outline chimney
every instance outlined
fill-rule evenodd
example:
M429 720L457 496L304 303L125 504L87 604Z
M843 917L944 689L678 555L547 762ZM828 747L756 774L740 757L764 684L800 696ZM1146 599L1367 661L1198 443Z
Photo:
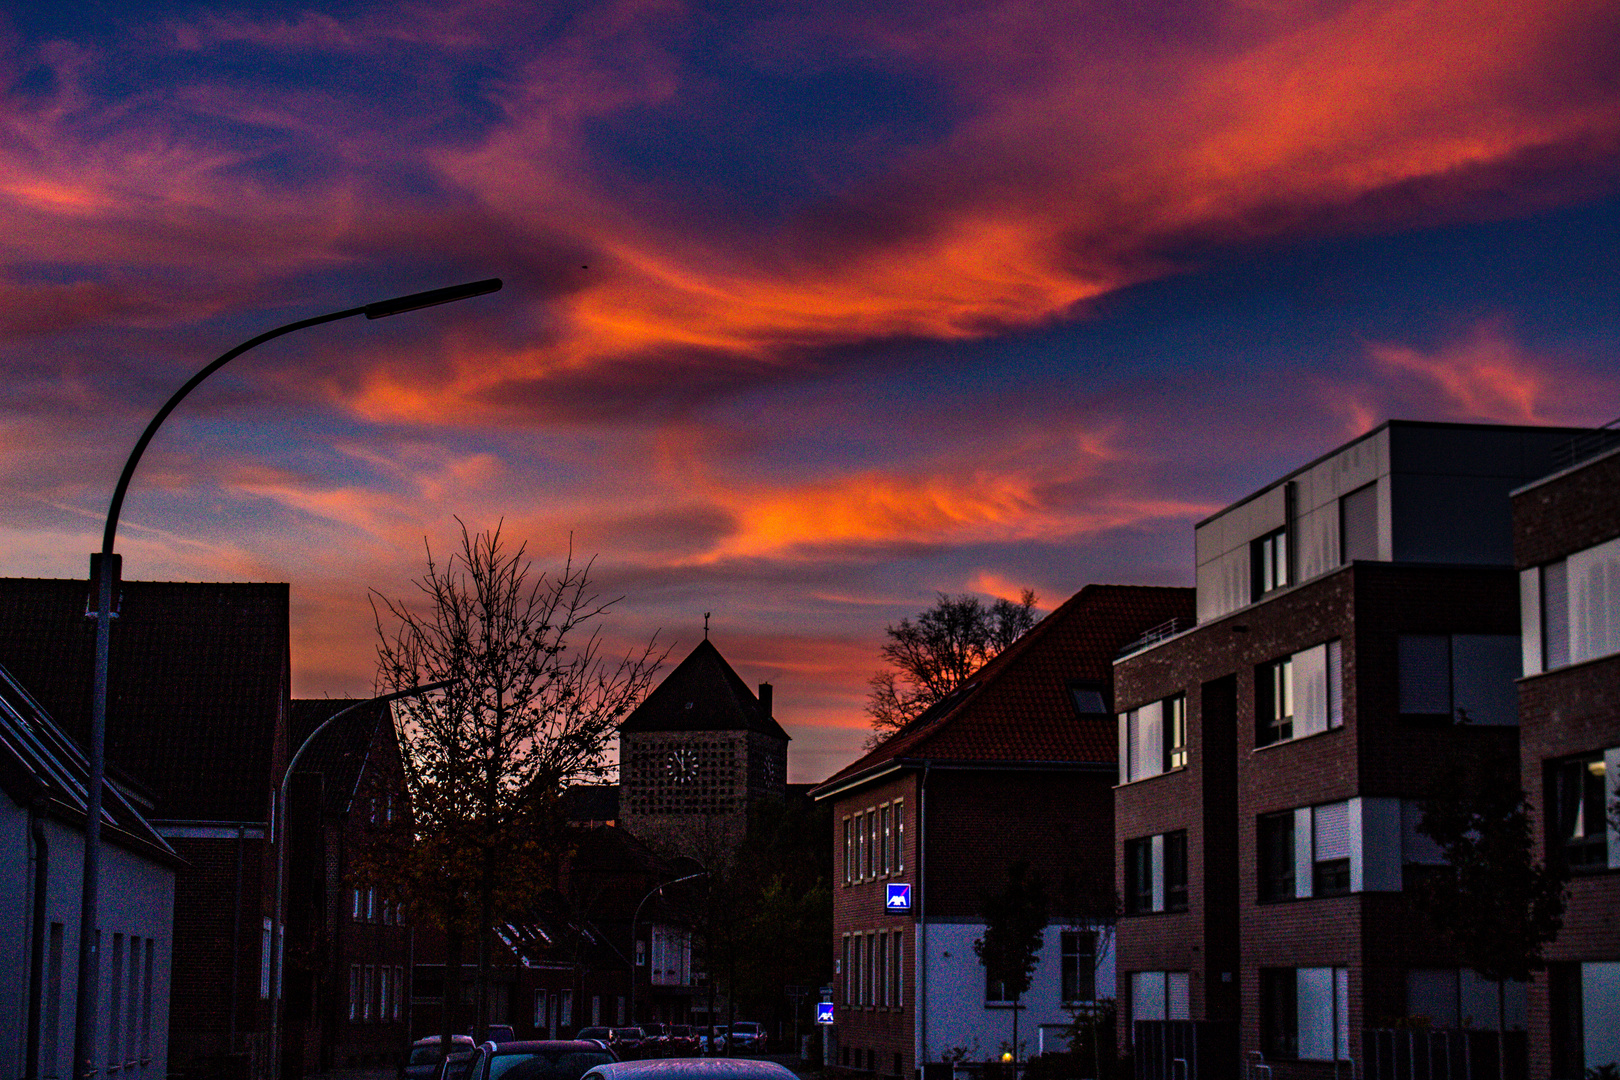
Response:
M767 721L772 718L772 701L773 689L771 683L760 683L758 697L761 713Z

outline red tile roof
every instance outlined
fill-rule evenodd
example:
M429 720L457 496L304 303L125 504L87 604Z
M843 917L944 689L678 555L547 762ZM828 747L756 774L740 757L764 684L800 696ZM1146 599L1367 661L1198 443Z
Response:
M1188 588L1105 585L1087 585L1007 649L982 667L954 694L817 787L817 795L890 762L915 759L993 762L1113 763L1117 756L1117 729L1111 716L1084 718L1078 712L1069 686L1078 679L1112 685L1112 663L1120 649L1147 631L1174 618L1193 619L1195 590Z

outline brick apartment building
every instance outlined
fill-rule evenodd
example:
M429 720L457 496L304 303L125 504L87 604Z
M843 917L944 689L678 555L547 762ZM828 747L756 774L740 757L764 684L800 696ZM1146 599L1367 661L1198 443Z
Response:
M1617 835L1616 783L1620 775L1620 448L1615 448L1515 491L1512 498L1515 554L1521 575L1524 679L1520 683L1522 783L1536 812L1538 857L1562 862L1571 872L1564 928L1547 951L1549 969L1531 984L1529 994L1531 1075L1575 1079L1603 1065L1620 1062L1620 839Z
M1154 627L1193 615L1191 589L1090 585L1064 603L947 698L811 792L815 799L833 801L836 880L834 902L836 1024L827 1037L829 1063L842 1069L903 1078L959 1052L972 1062L998 1056L1013 1036L1011 1001L988 980L972 946L983 933L982 899L1005 886L1011 863L1027 859L1053 894L1053 914L1030 990L1022 999L1018 1038L1025 1058L1071 1019L1065 1007L1112 996L1112 792L1114 773L1111 661L1121 646ZM910 887L909 907L889 906L890 887Z
M1117 932L1122 1046L1129 1046L1133 1020L1192 1019L1233 1024L1241 1051L1263 1053L1278 1080L1329 1075L1345 1058L1361 1062L1360 1029L1419 1015L1440 1026L1495 1026L1496 987L1462 970L1423 927L1403 886L1415 867L1438 861L1436 848L1416 831L1419 807L1443 769L1463 755L1515 756L1519 618L1508 492L1553 468L1554 455L1577 431L1390 421L1207 519L1195 528L1198 624L1130 652L1114 665L1120 748L1115 827L1118 886L1126 909ZM1509 1027L1525 1024L1523 987L1508 984Z
M375 1064L394 1064L409 1039L409 975L412 964L412 933L399 898L383 887L356 880L353 854L370 827L390 825L407 803L399 741L391 706L381 704L353 711L315 736L299 761L289 790L286 907L287 941L284 974L284 1072L290 1076ZM344 699L308 699L292 701L291 746L295 752L325 721L358 702Z

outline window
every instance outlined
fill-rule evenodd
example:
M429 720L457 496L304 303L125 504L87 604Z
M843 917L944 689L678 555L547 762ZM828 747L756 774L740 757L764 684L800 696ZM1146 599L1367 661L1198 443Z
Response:
M866 860L866 833L864 821L864 815L856 815L854 819L856 838L856 864L854 873L857 881L864 879Z
M1140 708L1119 714L1119 739L1120 783L1127 783L1157 775L1174 768L1184 767L1187 763L1186 744L1186 703L1184 695L1176 695L1149 704Z
M891 992L891 1003L893 1007L899 1008L904 1006L903 977L904 968L903 959L903 931L894 931L891 935L891 963L892 967Z
M1298 1057L1298 1033L1297 976L1294 968L1262 968L1259 973L1260 999L1261 1047L1267 1058L1293 1059Z
M1153 872L1151 848L1151 837L1125 841L1124 847L1125 887L1124 903L1127 915L1153 911Z
M376 981L376 968L372 965L364 965L363 970L362 995L362 1008L361 1019L365 1021L372 1021Z
M362 909L362 891L358 888L352 889L351 919L358 921L361 917Z
M352 1022L359 1018L360 1006L362 998L362 973L360 965L351 965L349 971L348 1019Z
M1343 726L1342 681L1342 654L1340 641L1333 640L1259 666L1256 670L1255 707L1256 746L1265 746Z
M1523 1030L1527 1025L1527 984L1508 979L1501 984L1484 978L1469 968L1409 969L1406 979L1406 1015L1413 1018L1422 1017L1435 1027L1452 1028L1461 1027L1494 1030L1498 1027L1499 988L1507 1028Z
M855 822L850 818L844 818L844 884L848 884L855 879Z
M893 867L896 874L904 871L904 802L897 799L892 805L894 840Z
M852 989L854 984L851 949L851 938L847 934L842 937L842 963L841 968L844 978L844 992L843 997L845 1005L854 1005L854 1000Z
M1313 861L1312 896L1344 895L1350 893L1349 842L1349 805L1346 801L1315 807L1312 812L1313 834L1312 857Z
M876 990L874 1003L881 1006L887 1006L889 1002L888 973L890 969L888 956L889 940L887 932L881 932L877 935L876 946L876 960L875 964Z
M268 1000L270 996L271 968L272 964L272 940L271 919L265 916L262 920L261 937L261 964L259 996L261 1000Z
M1399 709L1403 719L1441 724L1456 722L1486 725L1515 725L1517 721L1517 690L1514 684L1522 665L1522 642L1513 635L1457 635L1400 635L1397 642L1398 662Z
M1358 560L1378 560L1378 526L1377 485L1375 481L1342 497L1339 501L1341 562L1345 564Z
M1173 832L1127 841L1124 846L1125 886L1125 906L1127 914L1187 911L1187 837L1184 829Z
M1106 685L1100 682L1090 681L1076 681L1069 684L1069 691L1077 713L1082 719L1108 715L1109 709L1106 700Z
M1610 793L1607 765L1604 754L1590 754L1557 763L1551 767L1552 811L1549 816L1556 846L1570 870L1580 872L1607 869L1610 864L1607 812Z
M1348 1058L1348 969L1344 967L1317 968L1262 968L1260 972L1262 1050L1270 1058L1331 1061Z
M1163 835L1163 894L1164 910L1170 912L1182 912L1188 910L1188 893L1187 834L1184 829Z
M1166 770L1185 767L1187 760L1186 702L1184 694L1164 700L1163 711L1165 756L1164 766Z
M890 814L890 807L886 804L880 808L879 814L880 836L880 863L879 870L881 874L886 875L891 871L891 856L892 844Z
M1189 976L1187 972L1164 971L1133 972L1130 977L1132 1020L1189 1020Z
M573 992L570 988L558 991L558 1023L561 1028L567 1029L573 1027L572 1016Z
M1251 600L1257 601L1270 592L1289 584L1287 529L1279 529L1251 542L1251 575L1252 579Z
M547 991L543 990L535 990L533 994L533 1017L532 1024L538 1031L545 1031L549 1026L549 1003Z
M1259 902L1271 902L1294 899L1295 895L1295 814L1291 811L1266 815L1259 818L1257 823L1258 885L1257 894Z
M393 1006L392 1019L398 1021L402 1016L402 998L406 992L405 971L403 966L396 966L394 970L394 980L395 990Z
M878 839L877 815L875 810L868 810L865 816L865 830L866 857L863 862L865 874L868 878L875 877L878 863L877 843Z
M1061 984L1061 1002L1068 1004L1095 1000L1096 933L1089 931L1066 931L1060 932L1061 962L1060 974Z
M1521 595L1525 602L1527 636L1531 634L1531 617L1539 613L1539 649L1526 649L1525 674L1532 674L1620 652L1620 536L1521 575ZM1539 592L1538 604L1532 594ZM1530 666L1539 659L1539 667Z
M391 968L384 966L379 969L379 997L378 1018L383 1021L389 1018L392 1005L392 973Z

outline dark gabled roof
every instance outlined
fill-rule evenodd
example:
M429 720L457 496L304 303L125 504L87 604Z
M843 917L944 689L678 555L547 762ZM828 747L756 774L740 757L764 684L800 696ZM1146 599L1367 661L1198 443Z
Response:
M347 811L357 790L380 725L385 723L392 727L391 707L385 702L358 709L327 727L306 749L296 768L296 773L318 773L322 775L325 809L329 814L341 814ZM289 730L289 758L323 722L366 699L294 699L291 703Z
M619 727L620 732L694 731L755 731L788 741L789 736L771 716L764 715L758 699L709 640L705 639L653 690Z
M1082 716L1076 709L1071 687L1077 680L1112 687L1112 662L1120 648L1149 629L1176 617L1193 618L1195 589L1089 584L966 680L958 690L814 789L816 798L887 766L914 760L973 762L1111 764L1117 759L1117 730L1113 716Z
M620 787L616 784L578 784L568 787L563 793L563 807L568 821L572 823L587 822L616 821L619 816Z
M287 704L289 659L288 585L123 581L120 612L112 627L106 751L108 762L135 777L153 794L155 820L263 821L268 811L275 736ZM95 624L86 614L90 588L87 579L0 579L0 658L70 735L84 743L89 727Z
M71 740L9 671L0 666L0 788L19 806L42 805L57 817L83 827L88 812L89 762L81 747ZM116 780L109 778L103 788L102 835L106 840L169 865L182 865L182 860L141 815L134 801Z

